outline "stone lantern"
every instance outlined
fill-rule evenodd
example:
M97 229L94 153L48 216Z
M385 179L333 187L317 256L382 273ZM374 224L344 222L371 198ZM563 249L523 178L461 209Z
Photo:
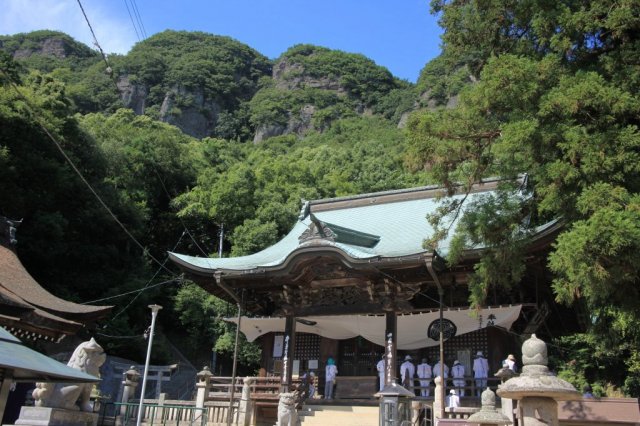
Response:
M394 382L387 385L380 391L373 396L380 397L379 426L399 426L405 421L410 422L412 417L411 414L411 404L415 394L409 391L402 386Z
M471 415L467 420L468 423L476 423L481 426L498 425L507 425L513 422L506 416L495 409L496 399L494 392L487 388L481 395L481 410Z
M121 415L126 415L127 411L127 404L130 398L132 398L135 394L135 390L139 383L141 375L135 366L131 366L124 374L124 379L122 383L124 385L122 397Z
M547 347L544 341L537 338L534 333L531 338L524 342L522 349L522 355L523 367L520 376L511 378L499 386L497 393L500 397L519 400L518 411L522 426L558 425L557 401L577 399L581 396L571 384L549 373L548 364Z

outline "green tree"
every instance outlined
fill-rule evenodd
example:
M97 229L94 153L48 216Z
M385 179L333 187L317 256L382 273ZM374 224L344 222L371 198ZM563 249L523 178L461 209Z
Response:
M638 252L634 238L640 222L637 213L639 147L637 81L637 56L624 56L638 47L638 19L630 2L482 2L434 1L431 6L440 13L444 29L444 55L469 68L478 81L462 89L456 109L417 112L411 119L408 128L414 169L427 169L452 192L456 183L461 183L463 191L486 176L497 175L509 179L526 172L534 193L519 209L510 209L510 204L520 189L506 184L499 198L467 207L457 230L451 260L455 261L456 253L469 242L482 242L487 248L487 257L480 263L473 281L472 304L481 304L487 288L493 285L507 286L517 280L523 252L513 245L527 236L516 235L524 217L530 217L532 227L555 218L566 224L550 256L549 265L555 276L553 287L558 301L585 306L593 321L586 331L597 338L583 340L618 345L617 361L609 364L626 372L626 378L590 371L590 379L625 387L626 393L638 395L638 336L628 332L628 326L638 322ZM461 210L461 204L449 203L431 220L445 232L443 219ZM505 224L494 218L503 212L509 212ZM622 322L626 327L613 327Z

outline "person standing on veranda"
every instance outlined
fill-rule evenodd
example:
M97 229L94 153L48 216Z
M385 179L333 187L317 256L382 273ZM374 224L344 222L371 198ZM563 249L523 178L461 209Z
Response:
M338 372L338 370L332 357L327 358L327 364L325 368L325 399L329 400L333 399L335 382Z
M478 351L474 360L473 368L476 387L476 396L480 396L481 394L487 386L487 379L489 371L488 361L483 355L483 351Z
M455 360L452 368L451 369L451 373L452 377L453 385L456 390L459 397L464 397L465 393L465 368L463 364L461 364L459 360Z
M432 368L428 363L426 358L423 358L421 363L417 367L417 374L420 380L421 392L421 396L426 397L430 396L430 391L429 387L432 376Z
M385 354L383 354L381 359L377 362L376 369L378 373L379 379L379 388L380 392L384 387L385 385L386 363L385 358Z
M400 371L400 375L403 385L407 390L412 391L414 386L413 382L415 374L415 365L411 362L413 358L409 355L405 355L405 362L401 363Z

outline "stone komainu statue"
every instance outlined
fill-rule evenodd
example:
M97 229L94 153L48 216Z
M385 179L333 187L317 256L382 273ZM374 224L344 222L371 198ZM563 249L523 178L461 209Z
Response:
M296 408L297 403L300 396L298 392L288 392L286 393L280 393L279 399L278 410L277 426L298 426L300 423Z
M79 411L91 412L90 396L93 385L92 383L86 383L74 385L67 385L51 383L37 383L32 395L35 400L35 405L42 407L60 408ZM99 368L106 361L106 356L101 346L92 338L90 341L84 342L77 347L73 353L67 365L86 373L94 376L99 377Z

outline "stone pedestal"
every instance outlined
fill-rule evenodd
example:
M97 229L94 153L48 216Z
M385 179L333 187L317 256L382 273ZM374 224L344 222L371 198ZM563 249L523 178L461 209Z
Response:
M69 410L57 408L43 407L22 407L19 418L14 425L37 426L97 426L98 420L98 414L86 412Z
M523 425L530 426L539 426L558 425L558 405L556 401L551 398L539 397L526 397L521 400L521 412Z

